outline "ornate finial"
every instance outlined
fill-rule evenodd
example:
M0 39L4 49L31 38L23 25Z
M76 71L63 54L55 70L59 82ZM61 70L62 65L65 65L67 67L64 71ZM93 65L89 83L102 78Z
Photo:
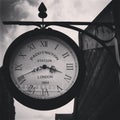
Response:
M46 14L47 9L43 2L42 2L39 7L39 9L38 7L39 12L38 16L43 19L42 20L44 23L44 18L48 17L47 16L47 12Z

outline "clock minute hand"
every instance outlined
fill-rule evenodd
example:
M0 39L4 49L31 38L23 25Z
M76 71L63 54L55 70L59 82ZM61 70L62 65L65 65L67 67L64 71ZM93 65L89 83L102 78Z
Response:
M31 71L24 74L25 75L32 73L37 72L43 69L42 66L38 66L40 67L35 68Z
M25 73L24 76L33 72L33 69L32 71Z

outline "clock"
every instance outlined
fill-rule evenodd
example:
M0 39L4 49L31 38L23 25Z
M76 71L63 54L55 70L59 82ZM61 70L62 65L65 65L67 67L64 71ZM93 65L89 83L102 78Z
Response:
M100 39L106 42L108 41L108 42L114 39L115 35L114 28L111 27L111 28L108 26L97 26L95 29L95 35Z
M4 59L3 66L5 78L7 82L7 84L14 98L15 98L21 103L24 105L34 109L43 110L48 110L57 108L67 103L74 98L78 94L83 82L85 66L84 67L83 53L72 39L66 35L60 32L51 29L47 29L41 30L37 29L39 30L33 30L25 33L15 39L6 52Z

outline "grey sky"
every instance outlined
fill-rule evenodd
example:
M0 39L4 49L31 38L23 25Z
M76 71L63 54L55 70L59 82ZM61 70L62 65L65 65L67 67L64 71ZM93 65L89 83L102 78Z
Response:
M28 20L32 20L37 21L41 19L38 16L38 7L42 1L43 2L44 2L47 8L48 17L44 20L49 21L92 21L103 9L111 0L0 0L0 43L0 66L2 66L3 57L7 48L13 40L21 34L31 29L32 29L36 27L16 26L6 26L2 24L2 20L17 20L21 21ZM16 120L42 120L54 120L54 117L55 113L68 113L72 112L73 102L73 101L65 106L56 110L46 111L38 111L30 109L26 107L25 107L16 101L15 100L16 112ZM77 33L71 30L65 29L58 27L54 28L60 30L69 35L77 42Z

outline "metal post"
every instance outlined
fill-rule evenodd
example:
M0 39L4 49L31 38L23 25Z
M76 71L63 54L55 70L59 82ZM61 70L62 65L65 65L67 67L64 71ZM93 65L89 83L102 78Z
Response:
M120 7L119 0L112 0L113 8L114 20L116 24L115 25L115 29L116 27L115 31L117 40L116 38L114 42L115 44L115 50L116 60L119 66L120 66L120 50L119 52L120 48L120 23L119 25L120 19ZM119 84L120 86L120 70L118 70Z

